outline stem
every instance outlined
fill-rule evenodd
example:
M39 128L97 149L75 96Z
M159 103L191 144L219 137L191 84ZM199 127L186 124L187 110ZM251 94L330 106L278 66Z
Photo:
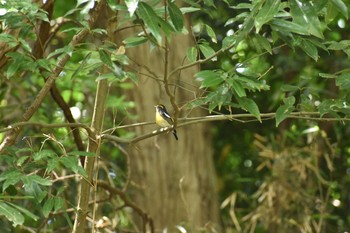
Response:
M72 233L81 233L85 232L84 224L88 213L91 183L93 185L94 170L94 166L95 162L99 156L100 148L100 138L96 136L99 135L102 130L104 117L105 107L108 94L108 80L100 80L98 83L92 120L91 128L93 128L95 132L94 136L89 138L88 147L87 151L92 152L96 154L95 156L88 156L85 161L85 169L87 174L87 178L82 180L80 190L78 203L76 215L73 229Z

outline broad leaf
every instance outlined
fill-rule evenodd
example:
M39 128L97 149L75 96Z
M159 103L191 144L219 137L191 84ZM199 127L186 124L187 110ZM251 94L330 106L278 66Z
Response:
M259 121L260 122L261 122L261 118L259 109L257 104L252 99L244 97L240 98L237 98L238 103L242 109L246 110L247 111L257 118Z
M202 53L206 59L207 58L208 58L214 55L215 54L215 50L212 48L207 44L199 44L199 48ZM212 60L216 60L216 57L213 57Z
M201 84L200 88L213 87L215 87L224 81L223 77L221 73L210 70L199 71L196 75L195 74L196 80L201 82Z
M320 38L323 38L323 35L321 27L321 23L319 19L316 11L314 7L310 2L306 1L294 0L290 0L289 3L290 3L291 13L294 22L299 25L307 27L307 28L311 35L313 35Z
M0 215L2 215L6 218L13 223L14 226L21 225L24 223L24 216L16 209L10 206L4 202L0 201Z
M339 88L341 90L345 90L350 88L350 73L348 72L343 72L343 73L339 75L336 79L336 84Z
M284 104L279 107L276 112L276 127L292 113L295 108L294 105L295 101L295 97L293 96L286 98L283 100Z

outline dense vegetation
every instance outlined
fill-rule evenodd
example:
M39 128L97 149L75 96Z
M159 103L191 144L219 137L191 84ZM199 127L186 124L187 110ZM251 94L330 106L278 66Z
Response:
M217 190L208 190L204 184L198 192L211 194L218 192L219 200L213 198L209 201L221 204L219 221L209 214L211 222L199 226L189 221L175 223L176 232L349 232L350 144L347 139L349 135L350 53L349 0L328 0L306 1L302 0L204 1L147 1L129 0L122 2L109 0L93 1L0 1L0 196L0 232L85 232L86 228L101 232L149 232L162 231L164 226L154 225L155 217L133 198L138 195L130 186L141 188L130 176L134 156L130 156L130 147L139 151L147 151L142 142L157 137L173 140L165 131L138 130L151 124L144 115L148 112L136 110L138 106L153 108L154 103L147 98L137 100L130 97L130 93L137 91L154 94L161 88L177 128L184 131L192 124L208 124L203 150L213 151L214 171L206 167L198 168L216 179ZM154 71L146 65L148 56L140 52L140 61L129 55L142 47L153 53L162 52L157 62L162 69ZM183 188L181 179L174 187L180 187L181 196L174 197L185 203L187 213L175 213L179 215L189 215L192 203L186 203L186 198L195 188ZM170 55L180 35L190 39L193 45L181 47L186 55ZM201 67L194 76L183 78L180 74L193 67ZM188 146L183 133L179 132L179 149ZM153 90L143 90L142 86L151 81L156 83ZM181 60L176 68L170 69L171 60ZM177 212L164 204L164 213ZM187 132L195 142L196 132ZM152 148L159 149L158 141L153 141ZM172 148L170 142L160 146ZM190 115L200 109L200 115ZM128 34L122 34L130 29L134 30Z

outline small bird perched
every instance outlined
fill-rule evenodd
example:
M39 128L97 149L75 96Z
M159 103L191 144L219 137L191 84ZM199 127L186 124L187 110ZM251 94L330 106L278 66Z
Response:
M172 117L171 117L167 111L165 106L161 104L159 104L155 106L156 110L156 124L162 127L173 127L174 125L174 121ZM176 140L178 140L177 133L175 129L173 129L173 135L174 135Z

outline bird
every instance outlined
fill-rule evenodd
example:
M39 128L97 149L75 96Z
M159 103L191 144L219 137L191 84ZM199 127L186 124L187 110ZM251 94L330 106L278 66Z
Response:
M156 124L162 127L173 127L174 125L174 121L172 117L171 117L167 111L165 106L161 104L159 104L155 106L156 110ZM176 140L178 140L177 132L174 128L172 132Z

